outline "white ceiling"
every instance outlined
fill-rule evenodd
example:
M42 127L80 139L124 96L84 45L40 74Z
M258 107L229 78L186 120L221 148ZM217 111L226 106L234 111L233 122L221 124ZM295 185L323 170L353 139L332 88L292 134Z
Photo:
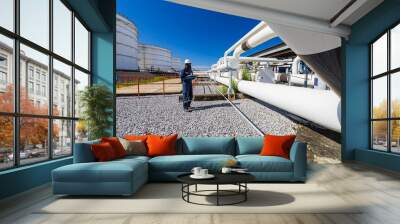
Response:
M250 0L221 0L226 1L233 2L245 5L249 5L257 7L266 9L270 9L302 16L328 21L332 19L338 12L348 4L352 0ZM378 5L384 1L382 0L367 0L361 7L345 20L344 20L343 24L347 25L351 25Z
M268 23L276 23L310 30L344 37L349 35L350 31L350 26L378 5L384 1L382 0L293 0L167 0L169 1L190 6L196 7L229 14L251 18L264 21ZM341 17L331 24L331 20L340 12ZM340 11L346 7L346 13ZM345 6L351 3L349 9Z
M329 21L333 16L343 8L351 1L349 0L250 0L230 0L230 2L234 2L246 5L249 5L267 9L271 9L303 16Z

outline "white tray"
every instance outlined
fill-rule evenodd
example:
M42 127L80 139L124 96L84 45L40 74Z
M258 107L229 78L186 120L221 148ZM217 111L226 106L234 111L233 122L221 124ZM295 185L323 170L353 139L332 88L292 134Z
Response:
M211 179L215 177L214 175L210 174L202 176L198 175L196 175L192 174L191 176L190 174L190 178L195 179Z

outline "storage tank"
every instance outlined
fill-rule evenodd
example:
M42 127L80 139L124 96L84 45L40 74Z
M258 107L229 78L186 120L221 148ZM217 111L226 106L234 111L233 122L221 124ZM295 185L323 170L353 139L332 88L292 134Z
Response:
M139 58L138 51L138 32L136 27L134 23L125 17L121 15L117 14L116 19L116 68L120 70L138 70L139 66L138 64Z
M179 71L183 69L183 66L181 61L180 58L172 58L172 69L175 71Z
M152 45L143 44L139 44L139 66L141 70L156 71L171 71L172 65L172 58L171 51L167 49Z

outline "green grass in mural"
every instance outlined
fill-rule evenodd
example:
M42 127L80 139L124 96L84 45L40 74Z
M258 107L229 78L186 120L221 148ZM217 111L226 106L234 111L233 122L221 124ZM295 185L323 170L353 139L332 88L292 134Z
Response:
M239 92L238 87L238 82L234 80L231 81L232 88L234 92L234 94L238 93ZM226 94L227 94L228 90L228 86L222 85L218 87L218 89L221 93Z
M237 93L239 92L238 87L238 82L237 81L232 79L231 81L231 85L235 95Z
M248 68L243 68L242 71L242 80L251 81L252 81L251 74Z
M130 81L121 83L117 83L117 88L121 88L130 86L139 85L137 84L141 85L150 84L156 82L162 81L164 80L171 79L170 77L157 76L150 78L146 78L135 80Z
M228 89L228 87L224 85L220 85L222 86L218 86L218 90L223 94L226 94Z

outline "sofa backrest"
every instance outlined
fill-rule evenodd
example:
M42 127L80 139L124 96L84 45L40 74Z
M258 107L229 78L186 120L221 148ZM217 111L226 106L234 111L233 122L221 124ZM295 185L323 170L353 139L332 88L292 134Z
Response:
M259 154L263 145L263 136L257 136L255 137L237 137L236 139L232 137L182 137L178 139L176 147L177 149L177 154L186 154L190 155L203 154L219 154L234 155L253 154ZM95 144L100 143L100 140L92 140L94 141L89 141L75 144L73 157L74 163L95 162L96 160L91 150L91 144Z
M261 136L255 136L253 137L237 137L236 140L236 155L251 154L259 154L263 146L263 137Z
M100 143L100 140L92 140L94 141L90 141L79 143L75 143L74 148L73 159L73 163L78 163L95 162L96 160L91 150L91 145Z
M235 155L235 139L232 137L181 137L177 144L177 154L187 154L191 155L200 154L220 154Z

